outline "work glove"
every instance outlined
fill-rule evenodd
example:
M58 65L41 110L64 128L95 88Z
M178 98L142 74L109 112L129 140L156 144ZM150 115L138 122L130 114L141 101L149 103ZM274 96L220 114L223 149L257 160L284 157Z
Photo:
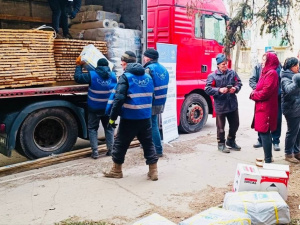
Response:
M78 56L76 60L76 65L83 65L84 63L85 62L81 61L81 56Z
M115 123L115 120L112 120L110 119L107 127L110 128L108 127L116 128L116 126L119 125Z
M72 19L74 19L75 18L77 13L73 11L69 14L69 18Z

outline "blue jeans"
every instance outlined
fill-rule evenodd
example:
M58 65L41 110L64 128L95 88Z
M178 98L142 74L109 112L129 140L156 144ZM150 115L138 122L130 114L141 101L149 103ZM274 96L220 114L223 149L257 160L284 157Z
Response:
M52 11L52 25L54 29L58 34L59 31L59 27L61 21L62 31L63 29L63 34L66 35L69 33L68 22L67 8L68 6L68 0L48 0L50 7Z
M157 154L163 154L163 150L161 140L161 138L158 126L158 115L152 115L152 138L156 151Z
M109 121L109 117L102 114L97 113L93 112L89 112L88 115L88 128L89 136L91 147L93 152L98 152L98 130L100 121L100 119L105 132L106 144L108 151L110 151L113 149L114 139L114 128L111 127L111 125L108 129L107 126Z

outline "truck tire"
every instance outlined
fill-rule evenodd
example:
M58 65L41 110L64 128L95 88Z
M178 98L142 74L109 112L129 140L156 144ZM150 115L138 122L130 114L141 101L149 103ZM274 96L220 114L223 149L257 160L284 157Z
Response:
M207 102L204 97L198 94L193 93L195 94L190 94L185 100L182 106L180 115L180 119L179 130L184 133L190 133L197 132L202 129L202 127L206 124L208 116L208 106Z
M30 114L25 120L22 125L20 129L19 135L20 139L19 138L20 145L25 155L30 159L35 159L48 156L52 154L59 154L71 150L75 143L77 139L78 135L78 128L76 120L69 110L61 108L49 108L36 111Z

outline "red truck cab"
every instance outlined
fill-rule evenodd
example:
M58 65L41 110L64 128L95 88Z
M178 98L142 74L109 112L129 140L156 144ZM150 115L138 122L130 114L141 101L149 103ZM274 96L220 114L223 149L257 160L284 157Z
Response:
M224 47L222 44L226 31L226 22L228 18L223 0L200 1L197 7L190 9L187 13L187 3L192 2L189 0L148 0L147 15L148 32L147 33L148 47L156 48L156 43L168 43L177 45L177 69L176 73L177 79L177 114L179 129L187 133L199 131L205 124L209 113L213 114L213 99L204 92L205 85L207 76L216 69L216 65L215 58L218 53L222 53Z

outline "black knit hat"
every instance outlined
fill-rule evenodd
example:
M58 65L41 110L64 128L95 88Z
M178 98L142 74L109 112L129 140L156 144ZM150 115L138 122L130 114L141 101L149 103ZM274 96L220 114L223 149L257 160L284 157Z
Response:
M98 60L97 65L98 66L108 66L108 61L104 58L102 58Z
M155 60L159 58L159 53L155 50L156 49L151 48L147 49L144 53L144 57L145 56L151 59Z
M135 53L134 53L131 51L125 51L125 52L121 57L121 61L123 61L127 63L136 63L136 57Z

